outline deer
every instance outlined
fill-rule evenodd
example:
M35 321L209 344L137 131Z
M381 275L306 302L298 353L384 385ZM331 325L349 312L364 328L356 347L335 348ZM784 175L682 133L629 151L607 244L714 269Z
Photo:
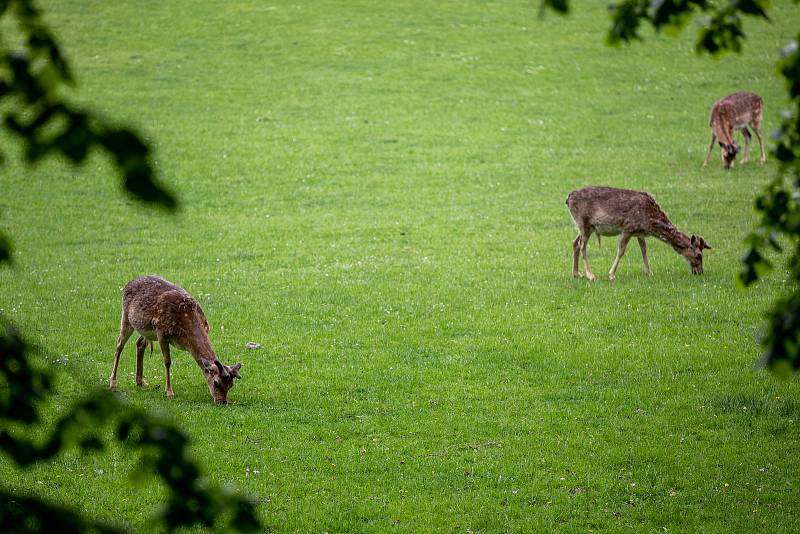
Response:
M760 163L764 163L766 159L761 126L763 107L763 98L751 92L736 92L721 99L715 103L710 112L709 119L709 125L712 131L711 141L702 167L707 167L715 141L719 142L724 169L730 169L733 165L740 148L733 138L734 130L741 130L745 140L745 150L741 165L749 162L750 146L752 137L749 131L748 126L756 133L760 146Z
M622 234L615 260L609 272L609 280L615 280L618 267L630 239L636 237L640 247L646 276L652 275L647 255L646 237L652 236L672 246L675 251L686 259L693 274L703 274L703 250L712 248L702 237L693 235L688 236L676 227L661 208L652 195L644 192L606 187L588 187L571 192L567 197L566 204L579 231L573 242L573 277L581 278L579 267L579 253L583 258L586 278L592 281L596 279L590 268L587 252L587 245L592 232L596 233L600 244L600 236L612 236Z
M203 372L210 392L217 405L227 404L227 394L234 384L234 379L240 379L241 362L229 367L221 363L211 346L208 335L209 325L202 309L195 299L184 289L158 276L152 275L137 278L129 282L123 290L120 331L116 346L112 371L109 381L109 388L115 391L117 387L117 373L121 352L134 330L140 334L136 342L136 384L141 387L148 387L143 375L143 361L146 348L149 344L152 353L153 342L158 341L163 358L166 374L165 394L170 400L175 399L170 377L171 356L170 346L189 352Z

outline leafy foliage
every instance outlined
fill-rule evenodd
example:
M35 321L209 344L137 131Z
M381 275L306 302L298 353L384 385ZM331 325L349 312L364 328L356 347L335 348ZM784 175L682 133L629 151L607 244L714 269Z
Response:
M86 454L105 449L106 428L111 427L117 439L142 457L142 471L152 473L160 477L169 491L168 501L157 519L168 531L197 524L210 528L216 525L218 517L229 513L232 518L229 527L241 531L257 531L260 527L252 503L245 498L206 484L200 476L200 469L188 456L186 435L163 419L128 407L108 391L98 391L81 400L57 421L48 436L40 445L24 435L18 435L7 429L0 431L0 449L22 467L52 459L67 448L78 447ZM3 386L0 390L0 420L5 424L20 423L26 428L40 421L36 405L52 391L50 375L32 367L25 357L29 348L16 330L10 325L3 325L0 335L0 374ZM47 504L33 497L21 497L0 491L0 531L18 530L18 525L29 525L22 530L29 532L48 532L53 525L69 525L68 532L92 531L113 532L112 528L96 524L69 510Z
M779 173L756 199L755 208L760 217L757 228L747 237L748 248L743 257L743 268L739 275L740 280L746 287L752 284L774 267L767 257L770 250L780 252L784 249L779 243L784 243L789 255L787 266L790 277L794 284L793 291L789 296L776 302L769 315L769 322L763 341L766 351L761 363L778 370L789 369L800 370L800 205L798 201L800 197L800 52L798 48L798 38L784 48L778 71L784 78L792 109L782 113L783 118L780 128L776 133L776 145L772 153L780 164Z
M742 258L743 267L738 277L743 286L751 286L774 267L767 257L770 250L782 253L781 240L788 241L791 250L787 265L794 287L791 295L776 302L770 313L767 330L762 341L765 353L760 363L776 370L787 369L800 370L800 202L800 77L800 34L784 48L777 69L785 81L791 109L783 113L783 121L776 135L777 143L772 153L780 163L779 173L756 199L754 204L760 220L756 228L746 239L747 249ZM708 14L702 21L696 46L697 53L705 52L715 55L728 51L739 52L746 37L742 23L743 14L768 19L769 0L731 0L722 6L703 0L626 0L610 6L612 25L606 40L611 44L641 40L639 28L642 21L649 23L658 31L668 28L680 30L696 13ZM556 9L548 2L542 2L541 7L563 12L569 8Z
M642 39L638 32L641 20L648 22L658 31L678 32L696 13L711 13L702 22L697 43L697 51L716 54L726 51L740 52L743 41L746 37L742 28L741 14L756 16L768 19L766 8L768 3L764 0L733 0L721 8L705 0L666 0L655 2L644 0L627 0L618 4L611 4L612 27L607 38L610 44L618 44Z
M13 495L0 490L0 529L5 532L14 532L22 534L31 534L41 532L62 532L70 534L75 533L95 532L100 533L120 533L124 531L108 525L88 520L72 510L46 503L35 497L22 497Z
M150 161L148 147L135 133L126 128L116 126L93 112L75 107L59 95L60 87L74 85L73 75L49 28L43 23L41 13L31 0L0 0L0 17L13 17L17 22L22 39L22 49L13 50L4 43L0 43L0 102L8 102L2 125L25 143L25 158L28 163L34 163L53 153L61 154L76 164L82 163L92 149L96 147L107 152L113 159L122 175L124 188L137 199L173 210L178 206L175 197L156 181L154 169ZM9 240L0 233L0 261L11 258Z

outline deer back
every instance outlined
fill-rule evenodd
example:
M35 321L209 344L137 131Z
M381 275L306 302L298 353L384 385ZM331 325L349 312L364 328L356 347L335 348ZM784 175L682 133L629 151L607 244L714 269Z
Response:
M568 196L567 203L573 219L579 227L590 227L595 229L600 233L614 233L625 232L633 234L651 234L654 224L668 223L669 219L654 199L649 193L629 190L604 187L588 187L573 192Z
M144 276L131 281L123 290L123 307L132 326L142 334L149 332L160 332L170 338L180 338L188 336L203 336L207 338L209 326L201 307L190 294L178 286L160 277L154 276Z
M732 139L730 135L734 129L741 129L756 119L760 120L763 107L763 98L751 92L736 92L721 99L712 107L709 117L709 125L724 144L732 144Z

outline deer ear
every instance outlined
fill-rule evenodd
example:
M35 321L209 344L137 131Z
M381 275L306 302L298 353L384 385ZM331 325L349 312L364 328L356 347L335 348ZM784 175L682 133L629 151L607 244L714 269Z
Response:
M696 246L697 241L697 237L694 235L692 235L690 241L691 246Z
M230 367L230 373L234 378L241 379L241 377L239 371L241 368L242 364L237 362L234 366Z
M226 368L218 359L215 359L213 363L215 364L218 369L221 376L227 379L229 376L228 370Z
M692 245L697 246L700 250L707 249L711 249L712 247L707 243L703 237L693 235L692 238Z

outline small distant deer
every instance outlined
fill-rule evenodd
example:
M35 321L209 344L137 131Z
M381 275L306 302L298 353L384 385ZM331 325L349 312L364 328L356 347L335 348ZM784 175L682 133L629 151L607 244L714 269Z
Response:
M725 169L731 168L739 151L739 145L733 140L734 130L741 130L745 138L745 152L741 164L749 162L750 145L752 137L747 127L751 127L757 136L760 146L760 162L764 163L766 159L761 128L763 105L763 98L751 92L738 92L727 96L715 103L710 112L709 125L712 130L711 140L703 166L707 166L714 144L718 140L721 147L723 164Z
M189 293L180 287L158 276L144 276L133 280L126 285L123 291L121 324L109 386L112 390L117 388L117 371L121 352L135 329L140 335L136 343L136 384L143 387L147 386L143 376L143 360L146 347L157 340L160 346L166 370L166 380L165 393L170 399L174 398L170 377L170 346L190 352L204 373L210 393L217 404L226 404L228 391L233 387L235 378L240 379L240 363L228 367L219 361L212 348L208 336L209 326L201 307Z
M622 235L616 257L609 273L609 278L614 281L616 272L629 240L633 237L637 238L642 253L645 275L651 275L646 246L645 237L653 236L671 245L673 249L687 260L693 274L703 274L702 251L711 248L702 237L693 235L689 237L678 229L670 220L651 195L643 192L605 187L589 187L569 193L566 202L572 217L578 228L579 232L573 243L573 277L581 278L579 267L579 253L583 256L586 277L590 280L596 279L590 268L587 253L588 240L593 232L597 233L599 242L600 236Z

